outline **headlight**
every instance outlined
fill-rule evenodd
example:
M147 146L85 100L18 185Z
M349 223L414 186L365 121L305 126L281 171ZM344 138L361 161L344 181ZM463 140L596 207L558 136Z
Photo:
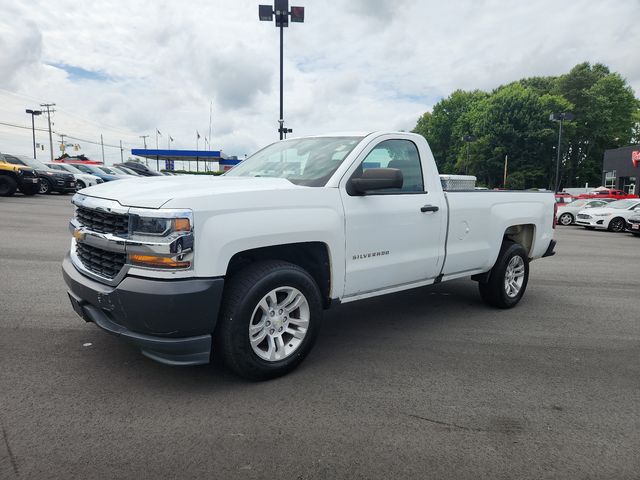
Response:
M192 267L194 242L193 227L193 218L191 210L152 210L136 208L131 208L129 214L129 232L127 244L129 263L150 268L165 269L185 269Z

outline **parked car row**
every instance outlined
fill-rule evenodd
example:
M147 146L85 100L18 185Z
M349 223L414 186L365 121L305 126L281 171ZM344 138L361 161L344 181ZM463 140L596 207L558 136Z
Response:
M640 198L630 198L619 200L611 198L604 198L597 200L580 199L568 204L562 204L558 206L556 214L557 223L565 226L573 224L590 229L608 230L614 232L628 231L636 235L640 235Z
M25 193L24 188L19 187L23 184L17 185L21 192L28 195L36 193L47 194L47 193L56 192L63 194L75 192L77 189L76 181L74 177L71 173L58 171L35 159L20 155L0 154L0 161L5 165L12 165L22 171L23 176L28 169L36 174L38 191L32 191L36 188L26 190L30 193ZM0 195L5 196L10 196L17 190L12 181L4 179L5 188L0 190Z
M26 156L0 153L0 196L12 196L17 190L25 195L48 194L55 192L61 194L73 193L84 188L110 181L126 179L137 177L163 176L163 174L151 170L143 164L135 162L126 162L108 167L80 162L65 162L61 161L43 162Z

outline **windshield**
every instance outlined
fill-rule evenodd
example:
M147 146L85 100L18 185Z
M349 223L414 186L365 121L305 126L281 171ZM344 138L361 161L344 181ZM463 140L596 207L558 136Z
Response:
M284 178L297 185L312 186L324 186L346 157L359 142L362 137L319 137L311 138L294 139L277 142L259 151L242 162L224 175L228 176L259 177L267 177Z
M77 164L75 167L85 173L94 174L104 175L104 172L96 168L95 166L91 165L85 165Z
M27 157L20 155L5 155L8 162L14 164L25 164L35 169L42 170L53 170L43 163L38 160Z
M112 175L116 175L121 174L107 167L101 166L103 167L97 167L106 173Z
M71 165L65 164L57 164L60 168L72 173L78 174L82 174L82 171L78 169Z
M632 207L640 202L637 201L639 200L632 200L626 199L628 200L620 200L610 203L606 206L607 208L622 209L626 209Z
M113 167L113 168L126 174L132 175L135 176L140 176L140 175L132 170L122 166L118 166L120 167Z
M585 200L577 200L573 202L570 203L565 206L577 207L580 207L586 204L591 201Z

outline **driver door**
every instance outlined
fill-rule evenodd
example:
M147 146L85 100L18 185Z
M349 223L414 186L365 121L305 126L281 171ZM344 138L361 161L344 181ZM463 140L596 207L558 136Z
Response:
M443 255L443 243L441 239L442 219L446 212L442 193L425 191L422 164L417 146L408 139L389 139L380 142L363 152L362 158L347 175L348 181L340 188L345 212L346 243L345 284L344 297L355 296L435 278L439 274ZM368 168L398 168L403 174L402 188L381 190L361 195L350 193L347 185L350 179L360 176ZM425 211L425 206L434 207Z

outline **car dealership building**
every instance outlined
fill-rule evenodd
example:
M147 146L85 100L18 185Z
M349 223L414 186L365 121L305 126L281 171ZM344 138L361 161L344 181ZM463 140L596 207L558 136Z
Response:
M603 185L608 188L619 189L631 194L640 194L640 189L637 182L640 177L640 145L634 145L615 149L606 150L604 154L603 167Z

